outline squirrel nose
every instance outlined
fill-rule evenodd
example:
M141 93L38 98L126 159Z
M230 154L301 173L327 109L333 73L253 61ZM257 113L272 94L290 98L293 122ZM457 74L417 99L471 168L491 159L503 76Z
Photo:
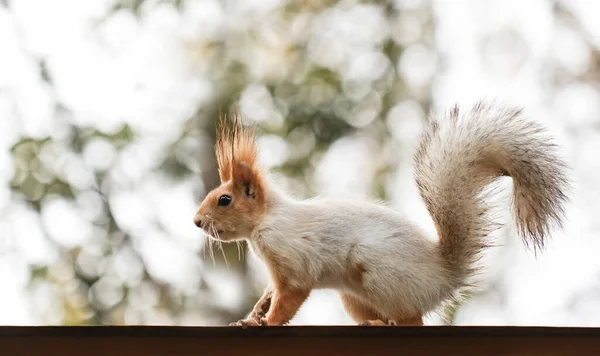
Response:
M202 228L202 222L201 217L200 215L196 215L193 220L194 223L197 227Z

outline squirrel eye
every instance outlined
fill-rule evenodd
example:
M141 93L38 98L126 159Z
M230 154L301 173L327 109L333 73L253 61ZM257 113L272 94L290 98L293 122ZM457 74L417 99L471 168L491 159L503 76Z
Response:
M223 195L219 197L218 204L216 205L221 206L226 206L230 204L232 200L231 196L227 195Z

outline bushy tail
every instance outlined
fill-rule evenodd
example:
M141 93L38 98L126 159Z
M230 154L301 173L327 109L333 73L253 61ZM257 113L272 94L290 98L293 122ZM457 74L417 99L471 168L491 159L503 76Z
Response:
M416 179L420 194L434 220L440 239L439 246L441 255L451 276L453 287L460 287L474 271L474 265L485 245L484 239L494 228L494 223L488 213L489 206L485 199L490 195L483 189L503 175L513 178L513 199L516 222L519 232L525 243L537 250L544 248L544 241L553 226L561 226L568 183L565 163L556 155L556 148L541 126L522 117L521 109L505 108L486 103L479 103L463 114L456 105L442 120L434 118L426 129L414 158Z

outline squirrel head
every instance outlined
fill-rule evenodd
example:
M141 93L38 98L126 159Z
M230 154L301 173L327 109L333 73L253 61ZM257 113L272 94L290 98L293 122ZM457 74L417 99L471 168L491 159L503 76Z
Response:
M257 151L255 142L256 132L254 128L243 127L238 111L234 113L233 128L227 121L224 115L220 117L215 148L221 182L220 186L209 192L201 204L194 217L194 224L199 227L207 234L213 238L222 241L231 241L249 237L265 212L265 196L264 183L257 162Z

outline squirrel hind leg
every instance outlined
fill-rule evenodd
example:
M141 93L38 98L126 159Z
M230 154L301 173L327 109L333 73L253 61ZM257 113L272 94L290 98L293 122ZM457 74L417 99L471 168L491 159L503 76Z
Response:
M402 326L424 326L423 317L420 313L419 315L415 315L411 317L404 317L394 319L395 325Z
M381 314L363 300L359 298L352 294L346 293L342 293L340 294L344 307L351 317L356 321L378 320L382 319Z
M390 326L395 325L395 322L386 318L382 318L379 313L366 303L358 298L351 294L342 293L341 295L342 301L346 310L355 321L359 322L358 326Z
M409 316L405 315L394 318L389 318L384 316L369 304L361 298L359 298L352 294L346 293L341 293L340 295L344 306L346 310L355 321L359 322L358 326L423 326L423 317L421 313Z

